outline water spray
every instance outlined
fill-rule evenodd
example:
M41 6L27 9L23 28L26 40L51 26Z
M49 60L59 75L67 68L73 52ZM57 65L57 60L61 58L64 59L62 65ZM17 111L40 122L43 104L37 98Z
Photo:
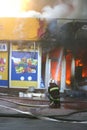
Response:
M63 55L63 48L62 48L60 53L60 57L59 55L58 60L56 70L55 75L55 79L54 79L56 82L57 84L59 73L61 64Z

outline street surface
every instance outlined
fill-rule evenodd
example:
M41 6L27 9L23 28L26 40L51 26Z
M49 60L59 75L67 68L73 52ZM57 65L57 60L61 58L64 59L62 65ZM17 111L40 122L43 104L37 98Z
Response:
M69 122L65 123L61 122L61 123L50 121L48 121L36 119L20 118L9 118L1 117L0 120L0 130L87 130L87 124L83 124L71 123L67 123Z
M32 106L26 106L30 104L31 104L31 100L29 103L29 100L25 99L18 98L4 97L0 97L0 130L20 130L18 129L25 130L40 130L38 129L45 130L66 130L87 130L87 102L86 100L72 99L67 99L65 102L65 99L62 99L61 103L61 107L57 109L53 109L49 108L48 102L44 102L41 106L41 100L39 106L39 101L33 102L32 100ZM34 106L35 105L37 106Z

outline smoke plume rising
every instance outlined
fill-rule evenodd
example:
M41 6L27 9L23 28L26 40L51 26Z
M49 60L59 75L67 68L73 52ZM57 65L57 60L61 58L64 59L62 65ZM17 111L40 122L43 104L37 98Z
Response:
M0 17L34 17L43 19L44 18L48 20L48 19L59 18L73 18L71 19L77 18L81 18L79 19L84 18L82 19L87 18L87 0L15 0L17 1L13 0L0 0L0 8L1 6L0 10L1 14L0 12ZM12 1L14 2L12 5ZM12 10L12 11L10 10L11 8ZM8 4L7 2L8 2L9 2ZM6 6L6 2L7 4ZM19 6L19 10L18 8Z
M30 10L24 11L26 12L22 14L25 14L22 16L29 17L36 17L48 19L59 18L73 18L71 19L78 18L85 18L86 14L86 10L87 2L86 0L49 0L51 1L47 0L48 1L40 0L42 1L38 1L38 2L41 6L42 8L38 11L36 11L38 10L33 8L36 7L38 8L39 8L37 3L34 3L34 5L34 6L32 4L32 10L29 9ZM36 0L32 0L33 3L33 1L36 2L35 1ZM37 5L36 6L35 5L35 4L36 4ZM28 4L27 7L28 8ZM36 1L37 2L37 0Z

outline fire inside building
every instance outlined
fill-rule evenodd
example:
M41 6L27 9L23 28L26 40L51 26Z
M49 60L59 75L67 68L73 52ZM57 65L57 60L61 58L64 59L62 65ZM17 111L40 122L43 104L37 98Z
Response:
M87 24L86 20L74 19L75 20L69 19L55 19L51 20L48 24L45 20L41 20L37 18L0 18L0 86L4 88L27 88L32 86L36 88L38 88L47 89L50 79L54 79L59 85L60 87L60 91L63 92L67 88L75 88L75 89L82 85L84 80L86 81L87 75L87 56L86 58L87 51L87 47L86 43L87 39Z
M87 72L87 59L86 55L87 51L87 47L86 42L87 38L87 25L86 20L81 20L61 19L58 19L51 21L48 28L48 32L49 32L47 40L51 39L49 50L50 50L50 53L48 53L47 58L50 60L47 60L48 64L47 71L47 73L50 67L50 71L49 73L45 75L45 80L47 84L49 77L50 74L50 78L53 78L58 83L60 87L60 91L63 92L66 88L66 87L74 89L81 89L79 88L83 86L85 87L87 83L86 84ZM46 43L45 46L45 51L47 51ZM60 22L60 20L62 24L58 25Z

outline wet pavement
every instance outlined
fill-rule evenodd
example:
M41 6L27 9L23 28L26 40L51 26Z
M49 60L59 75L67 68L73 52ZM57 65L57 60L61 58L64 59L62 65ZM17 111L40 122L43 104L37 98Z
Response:
M11 115L20 115L18 114L29 116L33 116L37 118L39 116L40 119L42 116L47 117L53 117L57 118L62 117L68 119L70 119L75 120L73 119L80 120L86 120L87 122L87 101L86 97L70 97L63 95L61 95L60 100L61 104L60 108L49 108L49 99L46 97L25 97L19 97L18 92L19 94L19 91L15 89L15 91L13 90L5 89L1 89L0 98L0 115L4 116ZM24 89L23 92L25 92ZM46 119L45 117L44 119Z
M50 130L54 129L55 130L67 130L69 129L74 130L72 129L78 130L76 129L82 130L86 130L87 128L87 102L86 98L76 98L62 97L60 98L61 104L60 108L55 109L53 108L49 108L49 100L46 98L38 98L36 97L32 98L12 96L2 95L0 97L0 130L20 130L18 129L25 130L36 130L40 129L45 130L51 129Z
M1 96L0 99L0 110L1 110L0 112L15 113L15 112L17 113L19 112L9 108L13 108L24 112L29 112L35 115L48 116L61 115L65 115L76 112L82 111L86 113L87 107L87 100L84 98L85 99L81 98L83 99L79 98L60 98L61 104L60 108L49 108L49 101L48 99L40 98L23 98L17 97L5 96ZM10 107L6 109L4 106L8 107Z

